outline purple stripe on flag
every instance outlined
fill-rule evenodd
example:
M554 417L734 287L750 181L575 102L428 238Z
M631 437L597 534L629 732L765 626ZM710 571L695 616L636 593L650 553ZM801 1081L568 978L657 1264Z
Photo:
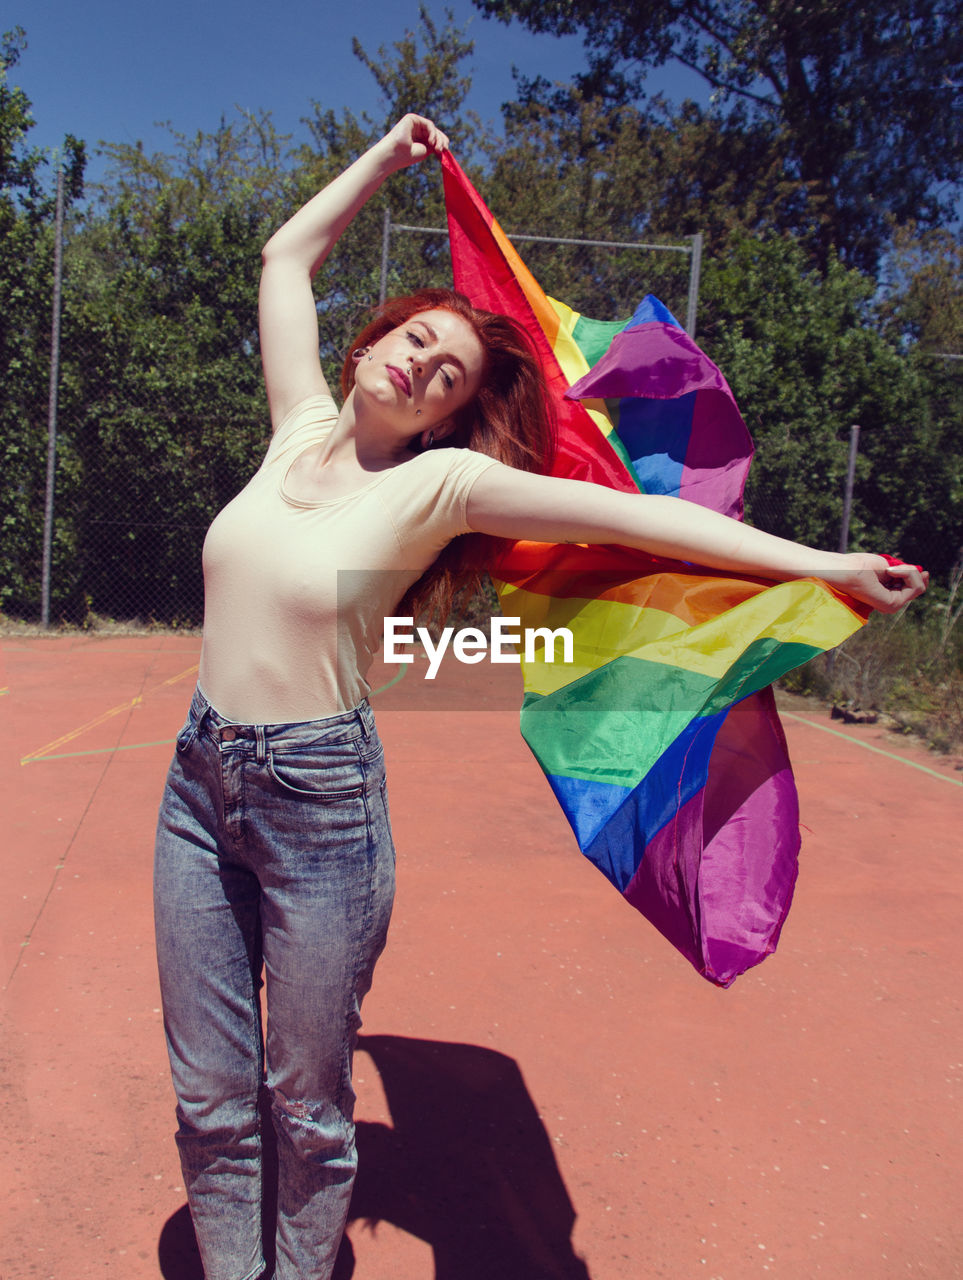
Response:
M567 399L598 398L627 398L635 396L669 399L705 388L710 388L731 395L727 383L718 368L701 351L683 330L657 320L617 333L608 351L589 372L576 382L565 395Z
M648 843L636 875L624 891L625 898L638 909L711 981L727 987L736 977L774 950L794 892L799 844L798 805L786 747L770 689L734 706L717 736L706 787L680 808L676 816Z
M741 520L743 512L743 491L753 455L752 441L730 393L703 389L696 395L688 446L680 483L680 497Z

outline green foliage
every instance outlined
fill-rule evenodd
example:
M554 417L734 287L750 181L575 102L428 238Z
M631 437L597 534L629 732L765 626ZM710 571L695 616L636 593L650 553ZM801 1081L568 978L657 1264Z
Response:
M948 394L943 404L932 395L935 370L907 356L897 336L872 324L872 281L832 259L824 275L808 266L800 244L784 237L756 238L736 235L727 254L706 264L700 307L700 342L727 375L758 448L747 492L748 518L772 532L816 545L835 547L839 541L851 425L861 426L849 547L896 550L908 559L925 563L936 576L948 573L958 550L952 531L963 529L963 485L961 476L960 397Z
M307 143L292 154L266 114L224 118L212 134L172 135L170 149L150 155L139 145L109 144L111 169L90 210L68 218L64 287L53 614L81 620L89 613L195 623L200 613L200 544L211 515L244 484L261 457L268 425L257 352L256 299L261 246L276 226L410 108L435 115L507 233L676 244L698 230L707 237L698 337L733 385L758 447L748 506L755 522L789 536L833 547L838 539L851 423L862 426L851 544L899 551L945 578L963 536L963 366L931 357L944 341L959 351L959 237L909 224L895 232L884 288L827 251L816 270L811 245L820 221L810 187L784 163L781 126L749 104L726 112L606 100L584 88L529 85L507 111L501 140L464 109L472 44L451 22L421 11L417 30L373 54L355 45L382 94L383 116L375 120L311 105ZM26 146L30 104L5 78L24 46L16 33L6 41L0 88L0 351L6 374L0 405L0 528L0 609L30 617L39 611L40 546L45 471L53 208L42 155ZM443 196L436 164L398 173L366 206L340 241L317 279L321 355L333 386L350 345L378 299L385 208L395 225L445 227ZM685 255L520 243L522 254L548 292L599 319L626 316L647 291L684 313L689 265ZM399 293L451 279L445 234L394 233L389 244L387 292ZM69 143L68 187L76 194L82 147Z
M393 296L423 288L451 286L451 271L443 194L436 164L415 166L399 174L363 208L339 241L316 280L322 360L331 385L339 385L340 369L354 336L367 322L380 297L382 246L385 210L395 225L441 228L438 234L397 232L390 235L386 295ZM424 6L420 7L417 33L409 31L389 49L381 46L374 57L355 39L354 53L374 76L382 95L383 115L377 120L345 112L341 117L313 102L313 115L306 120L311 141L296 153L300 202L331 180L408 111L417 111L441 123L460 159L468 163L475 152L481 126L463 106L471 81L460 69L473 50L472 43L463 39L447 11L445 24L439 27Z
M86 608L115 617L130 612L131 602L147 602L150 612L165 619L200 620L200 540L214 513L237 492L257 466L265 446L267 414L257 355L256 299L261 247L279 221L289 186L275 168L281 145L268 120L245 117L208 136L180 139L173 155L147 158L138 148L115 147L111 185L102 191L98 209L76 230L68 248L63 338L76 357L65 380L65 408L69 414L76 481L68 511L78 539L74 589L61 595L60 608L72 616Z
M760 169L778 167L806 193L802 211L792 202L783 212L792 216L776 225L800 233L812 231L817 259L824 265L833 247L850 263L872 271L887 239L889 216L903 223L914 217L931 226L949 213L959 193L960 119L957 98L963 61L963 10L958 0L942 5L929 0L874 0L854 6L849 0L807 0L805 4L759 3L748 0L618 0L474 0L481 11L507 22L514 16L534 31L585 35L590 65L581 88L615 102L643 101L646 70L672 60L700 74L711 88L717 114L738 101L758 133Z
M914 223L895 229L887 259L880 311L884 323L905 340L918 344L920 352L932 358L963 357L963 230L960 226L921 231Z
M644 120L634 108L608 107L573 90L567 94L565 112L543 103L514 104L507 116L505 142L491 148L491 164L482 184L486 200L509 235L516 234L635 244L643 241L687 246L688 242L668 228L654 226L648 213L656 200L657 182ZM609 318L630 315L644 292L657 292L670 304L684 309L688 275L687 254L518 241L517 248L545 291L588 315Z
M9 77L26 45L22 29L6 33L0 43L0 367L3 371L3 394L0 398L0 467L3 475L0 496L0 609L38 607L41 569L49 403L49 371L52 312L53 213L55 198L44 178L49 159L40 149L28 146L27 135L34 124L29 100L22 89L10 85ZM64 147L66 198L80 193L85 155L82 145L69 136ZM69 540L62 531L56 553L69 549Z

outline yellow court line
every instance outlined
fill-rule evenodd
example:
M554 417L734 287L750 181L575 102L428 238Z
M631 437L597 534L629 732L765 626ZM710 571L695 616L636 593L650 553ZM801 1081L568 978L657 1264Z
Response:
M22 766L33 762L89 731L117 715L130 710L143 702L150 694L196 673L198 669L198 663L153 687L144 694L139 695L110 709L91 720L24 756L20 762Z
M175 739L130 744L114 747L108 747L53 754L48 754L57 746L71 736L67 735L66 739L59 740L22 759L21 765L43 761L54 761L82 756L172 745ZM395 676L385 684L370 692L369 697L373 698L394 686L406 675L407 667L402 665ZM101 720L143 700L143 698L137 698L103 716ZM164 683L171 684L197 670L196 666ZM91 727L99 721L92 721L87 727Z
M123 744L119 746L114 746L53 754L42 757L25 758L21 764L54 762L70 758L100 754L115 754L119 752L148 748L173 745L176 739L170 739L143 743Z

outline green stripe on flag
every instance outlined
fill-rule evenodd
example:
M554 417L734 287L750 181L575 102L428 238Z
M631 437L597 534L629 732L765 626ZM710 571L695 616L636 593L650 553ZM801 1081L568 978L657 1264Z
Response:
M633 657L620 657L549 695L526 694L522 708L522 733L545 772L626 787L636 786L666 749L694 718L711 716L768 684L821 652L810 646L763 639L751 643L721 680L705 674Z
M573 330L573 338L583 354L590 368L605 355L614 337L624 329L629 322L628 319L617 321L604 321L596 320L580 315Z

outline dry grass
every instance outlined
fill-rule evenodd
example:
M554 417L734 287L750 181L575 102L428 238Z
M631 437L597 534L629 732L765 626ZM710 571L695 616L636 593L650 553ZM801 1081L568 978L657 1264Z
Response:
M936 751L947 752L963 750L963 630L960 626L960 578L958 574L945 598L920 602L897 616L873 615L868 624L835 652L819 658L789 675L781 684L790 691L824 698L853 714L873 712L885 715L892 725L925 740Z

